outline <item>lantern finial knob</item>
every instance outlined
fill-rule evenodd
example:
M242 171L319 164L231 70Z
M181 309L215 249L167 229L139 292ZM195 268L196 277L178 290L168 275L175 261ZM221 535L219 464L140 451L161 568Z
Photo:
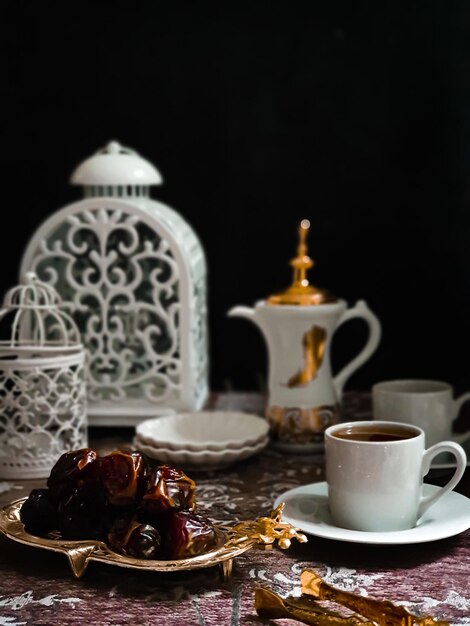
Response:
M106 152L109 154L118 154L122 151L122 147L120 143L116 141L111 141L106 145L105 149L105 153Z

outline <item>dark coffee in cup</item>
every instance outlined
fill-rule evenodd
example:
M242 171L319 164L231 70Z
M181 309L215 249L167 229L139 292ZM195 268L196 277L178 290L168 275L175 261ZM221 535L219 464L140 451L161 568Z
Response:
M401 425L380 426L368 425L369 426L357 425L349 425L343 429L336 430L332 435L337 438L351 441L374 442L390 442L408 439L415 437L419 434L415 429L406 427Z

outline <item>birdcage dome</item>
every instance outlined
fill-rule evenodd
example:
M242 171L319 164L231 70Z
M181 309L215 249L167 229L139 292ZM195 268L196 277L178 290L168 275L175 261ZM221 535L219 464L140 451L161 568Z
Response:
M39 281L35 273L29 271L21 284L12 288L6 293L0 313L0 322L3 327L3 337L0 341L0 356L5 356L3 351L14 349L19 352L39 349L45 352L58 349L62 351L73 350L80 346L80 335L74 321L65 311L60 308L61 300L56 290L50 285Z

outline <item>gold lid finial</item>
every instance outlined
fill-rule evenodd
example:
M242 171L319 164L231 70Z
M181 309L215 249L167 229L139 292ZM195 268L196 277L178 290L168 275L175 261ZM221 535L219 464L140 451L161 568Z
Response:
M308 249L306 241L310 228L310 221L304 218L300 223L298 230L299 240L297 251L297 256L290 261L290 264L293 268L293 281L290 287L281 293L271 296L267 300L267 304L278 305L315 305L327 303L336 302L336 298L327 292L310 285L307 276L307 271L314 266L314 262L308 254Z

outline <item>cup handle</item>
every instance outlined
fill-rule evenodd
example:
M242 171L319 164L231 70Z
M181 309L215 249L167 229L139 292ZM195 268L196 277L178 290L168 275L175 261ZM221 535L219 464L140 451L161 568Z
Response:
M367 306L366 302L360 299L353 308L346 310L340 319L336 327L353 318L362 318L369 324L369 336L365 346L359 354L349 363L334 377L333 381L337 396L339 400L341 399L343 388L348 378L371 356L378 346L381 336L381 326L378 319Z
M457 443L449 441L445 441L436 444L424 452L422 464L422 476L424 477L429 471L433 458L439 454L446 452L452 453L456 460L456 469L453 475L447 484L434 495L421 498L418 509L418 519L422 516L424 512L440 498L453 489L461 479L466 469L467 458L464 449Z
M454 400L453 411L453 415L457 418L460 412L461 408L466 402L470 401L470 391L462 395L458 398ZM466 441L466 440L470 438L470 430L466 431L466 432L453 435L453 439L458 443L462 443Z

